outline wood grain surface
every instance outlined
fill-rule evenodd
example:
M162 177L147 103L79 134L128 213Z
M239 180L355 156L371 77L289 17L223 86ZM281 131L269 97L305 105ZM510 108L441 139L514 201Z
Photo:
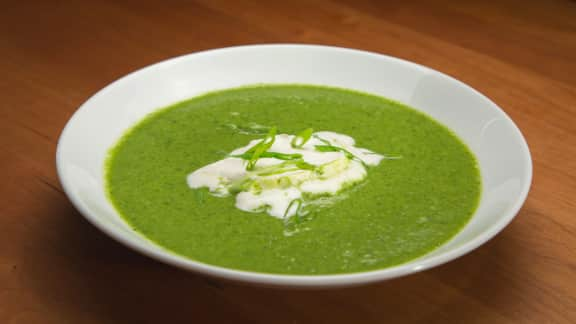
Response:
M246 1L224 0L170 1L114 0L98 1L6 1L0 8L0 323L373 323L576 323L576 2L567 0L437 1L320 0L308 1ZM534 160L534 182L529 198L516 219L500 235L471 254L433 270L387 282L356 288L319 291L292 291L246 287L210 280L166 266L132 252L87 224L63 194L55 172L55 146L64 124L79 105L97 90L128 72L173 56L216 47L269 42L319 43L357 48L393 55L427 65L461 79L492 98L515 120L527 138Z

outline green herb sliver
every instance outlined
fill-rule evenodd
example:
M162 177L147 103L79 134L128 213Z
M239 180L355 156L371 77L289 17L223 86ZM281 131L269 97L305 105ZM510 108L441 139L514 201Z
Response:
M281 160L294 160L302 158L302 154L292 154L276 152L263 152L260 156L260 158L275 158ZM243 154L231 155L229 156L231 157L240 158L245 160L249 160L253 157L251 153L241 153Z
M299 133L292 139L291 143L292 147L297 148L301 148L311 137L313 133L313 129L311 128L307 128Z
M347 150L343 148L331 145L315 145L315 149L320 152L340 152L344 153L347 158L352 159L356 158L354 155Z
M275 140L276 132L276 127L272 127L269 132L264 139L247 151L246 153L253 153L248 161L246 169L249 170L253 170L257 162L261 155L269 149L273 144Z
M303 170L307 170L314 171L317 167L313 165L308 163L301 159L295 160L289 160L285 162L279 164L266 167L254 172L257 176L266 176L279 174L289 172Z
M283 218L286 221L288 219L287 217L291 209L296 205L296 210L294 215L297 223L301 222L300 221L299 212L302 206L303 201L301 200L303 199L296 199L292 200L286 209L284 213Z
M366 163L361 159L356 156L347 150L341 147L335 146L329 141L322 138L316 135L314 135L314 137L324 143L326 145L315 145L315 149L318 151L323 152L340 152L344 153L347 158L350 159L354 159L360 162L366 167Z

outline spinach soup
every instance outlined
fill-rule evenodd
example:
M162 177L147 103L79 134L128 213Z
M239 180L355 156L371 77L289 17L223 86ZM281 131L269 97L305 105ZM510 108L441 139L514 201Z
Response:
M475 158L465 145L448 129L424 114L402 104L380 97L344 89L306 85L261 85L213 92L161 109L149 115L127 132L110 151L106 166L106 186L109 198L122 217L139 233L168 250L197 261L229 268L267 273L312 275L358 272L385 268L412 260L429 252L451 239L468 221L476 209L481 191L480 174Z

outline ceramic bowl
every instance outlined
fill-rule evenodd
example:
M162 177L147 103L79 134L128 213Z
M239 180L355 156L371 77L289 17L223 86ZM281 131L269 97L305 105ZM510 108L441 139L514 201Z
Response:
M496 235L513 219L526 199L531 182L532 164L528 146L517 126L495 103L469 86L451 77L427 67L389 56L351 49L324 46L279 44L243 46L211 50L182 56L151 65L119 79L98 92L79 108L66 125L59 140L57 152L57 167L61 183L68 197L85 218L112 238L137 251L162 262L190 271L220 278L261 285L292 287L332 287L356 285L389 279L410 274L437 266L472 251ZM105 196L103 170L107 151L124 132L150 112L173 103L211 91L260 83L297 83L336 86L383 96L402 102L426 113L450 128L468 145L478 159L483 183L481 202L470 222L451 240L432 252L410 262L380 270L349 274L325 275L278 275L234 270L198 262L169 252L147 240L134 231L122 220Z

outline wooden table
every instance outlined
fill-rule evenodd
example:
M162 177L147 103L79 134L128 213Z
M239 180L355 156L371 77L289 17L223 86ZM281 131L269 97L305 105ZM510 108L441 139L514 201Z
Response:
M187 1L53 1L7 1L0 6L0 195L0 323L322 323L576 323L576 1L543 1L411 1L407 4L374 0L262 1L209 0ZM492 98L519 124L531 147L535 170L531 194L515 221L499 236L473 253L431 271L383 283L350 289L319 291L288 291L245 287L215 281L171 268L139 255L119 245L85 222L62 192L55 171L54 155L59 133L75 109L95 91L128 72L163 59L208 48L268 42L318 43L358 48L392 55L421 63L459 78Z

